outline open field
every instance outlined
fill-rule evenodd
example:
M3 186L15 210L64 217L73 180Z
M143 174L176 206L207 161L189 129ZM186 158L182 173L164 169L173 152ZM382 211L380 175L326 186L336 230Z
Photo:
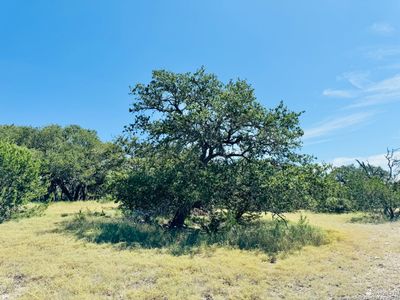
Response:
M365 299L400 299L399 275L400 261L400 223L372 224L356 224L348 222L353 215L330 215L306 213L311 223L330 231L333 238L330 244L318 247L307 247L285 257L278 257L276 264L271 264L265 253L217 248L205 248L197 254L174 256L161 249L122 249L116 245L91 243L79 239L74 235L62 230L62 224L80 210L103 211L111 213L116 204L91 202L75 202L71 203L58 203L51 205L43 216L0 224L0 299L227 299ZM289 218L296 221L299 216L293 213Z

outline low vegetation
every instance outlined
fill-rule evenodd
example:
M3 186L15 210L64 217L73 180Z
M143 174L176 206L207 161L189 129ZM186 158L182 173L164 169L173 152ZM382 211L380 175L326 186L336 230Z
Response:
M120 248L131 248L164 249L174 255L193 254L199 252L202 248L218 246L246 250L260 250L273 257L279 253L283 252L287 253L298 250L307 245L319 246L328 243L328 238L324 232L308 224L306 218L302 218L296 223L287 224L281 221L273 221L261 220L251 224L241 225L236 224L227 229L212 234L208 234L202 230L197 228L168 230L156 224L138 223L123 217L112 216L102 212L81 211L70 221L63 222L63 230L73 234L90 242L118 244Z

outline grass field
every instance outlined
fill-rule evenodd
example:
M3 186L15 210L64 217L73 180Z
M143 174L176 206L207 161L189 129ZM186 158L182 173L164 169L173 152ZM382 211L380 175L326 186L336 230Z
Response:
M310 223L330 231L331 243L317 247L309 246L283 257L279 256L276 263L271 264L267 255L261 252L212 247L207 247L194 254L174 255L160 248L123 248L118 244L106 243L100 244L86 241L63 229L64 222L72 220L79 210L102 211L112 214L115 205L111 203L82 202L52 204L43 216L7 222L0 225L0 299L282 299L399 299L400 265L400 223L370 224L356 224L348 221L355 215L330 215L306 213ZM299 214L287 215L292 220L298 220Z

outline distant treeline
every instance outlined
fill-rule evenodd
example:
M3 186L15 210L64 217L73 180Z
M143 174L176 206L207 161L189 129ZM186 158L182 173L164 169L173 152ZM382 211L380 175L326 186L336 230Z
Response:
M27 148L31 151L32 157L38 161L40 166L40 180L45 187L45 191L38 200L67 200L71 201L76 200L97 199L106 196L105 180L108 174L117 167L120 166L124 158L121 148L114 143L105 143L100 140L95 131L84 129L78 126L74 125L63 127L56 125L52 125L40 128L10 125L0 126L0 140L6 142Z

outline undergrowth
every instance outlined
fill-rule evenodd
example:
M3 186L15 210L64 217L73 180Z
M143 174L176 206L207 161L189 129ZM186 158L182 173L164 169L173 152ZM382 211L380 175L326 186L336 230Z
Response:
M11 220L18 220L26 218L38 217L43 215L47 209L49 205L49 203L45 202L47 203L31 203L22 207L16 212L14 212L11 216Z
M399 217L397 216L393 219L391 220L383 214L379 213L365 213L355 216L353 216L350 220L351 223L373 224L381 224L389 222L394 222L399 220Z
M246 250L259 250L273 256L280 252L289 252L300 249L307 245L319 246L329 242L327 235L324 231L310 225L305 217L301 217L297 223L287 223L275 220L269 221L261 220L247 224L236 224L213 234L207 233L200 229L188 228L177 230L166 229L156 224L138 223L120 216L110 216L102 212L80 212L71 220L67 220L62 223L63 229L81 239L96 243L108 243L117 244L122 248L148 248L165 249L170 253L174 255L193 254L208 246L220 246Z

